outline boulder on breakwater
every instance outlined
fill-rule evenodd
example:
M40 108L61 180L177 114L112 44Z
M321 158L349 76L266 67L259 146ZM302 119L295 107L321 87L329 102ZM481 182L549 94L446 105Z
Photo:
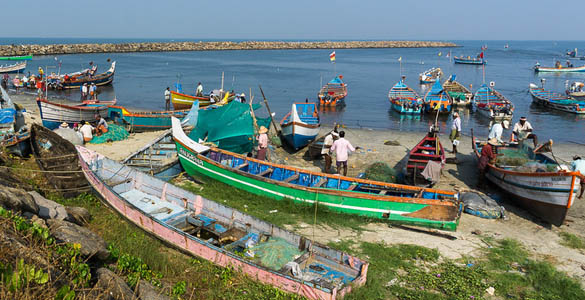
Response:
M197 51L232 50L272 50L295 49L345 49L368 48L419 48L442 47L457 47L457 45L451 42L429 41L338 41L304 42L262 41L255 41L233 42L229 41L213 42L161 42L125 43L81 44L23 45L0 45L0 56L39 55L73 54L92 53L116 53L141 52Z

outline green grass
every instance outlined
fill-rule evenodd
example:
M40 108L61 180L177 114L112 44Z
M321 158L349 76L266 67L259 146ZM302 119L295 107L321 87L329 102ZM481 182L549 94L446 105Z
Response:
M562 239L562 240L561 244L574 249L585 249L585 240L582 238L576 235L569 233L565 232L561 232L560 235Z
M181 187L195 193L256 217L281 227L285 225L295 225L301 223L311 224L315 223L328 225L334 228L343 227L349 228L359 232L364 230L364 226L371 223L385 222L381 220L334 212L321 205L317 206L316 216L315 220L315 205L306 205L295 203L289 199L276 200L271 198L259 196L236 188L214 180L206 180L205 184L201 186L194 184L189 181L183 181L177 184ZM269 212L274 210L278 211L274 213Z

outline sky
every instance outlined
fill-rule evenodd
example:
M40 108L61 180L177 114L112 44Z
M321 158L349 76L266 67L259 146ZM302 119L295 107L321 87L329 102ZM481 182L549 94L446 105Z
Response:
M483 1L467 0L442 1L412 0L395 1L383 0L338 1L308 0L283 1L279 0L169 0L165 1L141 0L123 0L77 1L59 0L45 1L33 0L25 5L18 1L2 1L3 16L0 20L0 26L4 29L1 37L118 38L211 39L257 39L378 40L584 40L581 12L585 9L583 0L552 1L500 0Z

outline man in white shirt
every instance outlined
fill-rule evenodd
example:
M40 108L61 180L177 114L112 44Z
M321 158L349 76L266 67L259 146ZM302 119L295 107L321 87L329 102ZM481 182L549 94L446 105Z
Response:
M336 126L333 131L332 131L326 136L324 140L323 145L321 152L322 155L325 159L325 164L324 173L329 173L331 167L332 161L331 152L331 148L335 140L339 139L339 135L337 132L337 126Z
M165 110L169 111L170 109L170 104L171 94L170 89L171 88L167 87L164 93L165 101Z
M341 175L341 166L343 166L343 175L347 177L347 164L348 156L350 151L355 151L356 149L351 144L351 143L344 138L346 132L342 131L339 134L340 138L334 142L331 148L331 151L335 151L336 155L336 160L337 172Z
M502 139L501 138L504 129L508 129L509 127L509 122L506 120L501 121L503 122L494 123L492 126L487 139L491 139L495 138L498 142L502 144L504 143Z
M87 100L88 90L87 83L84 83L82 86L81 93L82 91L82 100Z
M527 120L526 117L521 117L519 121L514 126L513 131L513 135L515 136L519 143L526 139L532 139L533 141L534 146L535 148L538 144L536 135L532 133L533 129L531 125Z
M203 87L201 83L202 82L199 82L196 89L196 96L201 97L203 96Z
M84 124L80 127L79 131L82 135L84 140L84 143L86 143L92 140L93 137L94 127L89 124L90 123L83 120L81 123Z
M460 120L459 115L456 111L453 114L453 119L451 131L450 135L450 139L452 143L453 147L453 154L457 154L457 145L459 144L459 140L461 129L461 118Z

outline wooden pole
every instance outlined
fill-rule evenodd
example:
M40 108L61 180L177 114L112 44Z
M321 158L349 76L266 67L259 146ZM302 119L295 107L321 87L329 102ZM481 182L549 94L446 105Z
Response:
M253 98L251 91L251 87L249 91L250 99L249 104L250 108L250 112L253 119L254 129L255 127L255 133L258 133L259 130L257 122L253 108L253 104L252 104L254 97Z
M267 98L266 98L264 93L260 85L259 84L259 88L263 97L266 108L271 118L271 121L273 125L279 136L282 134L280 129L277 126L277 125L274 120L274 116L273 116L268 104Z

